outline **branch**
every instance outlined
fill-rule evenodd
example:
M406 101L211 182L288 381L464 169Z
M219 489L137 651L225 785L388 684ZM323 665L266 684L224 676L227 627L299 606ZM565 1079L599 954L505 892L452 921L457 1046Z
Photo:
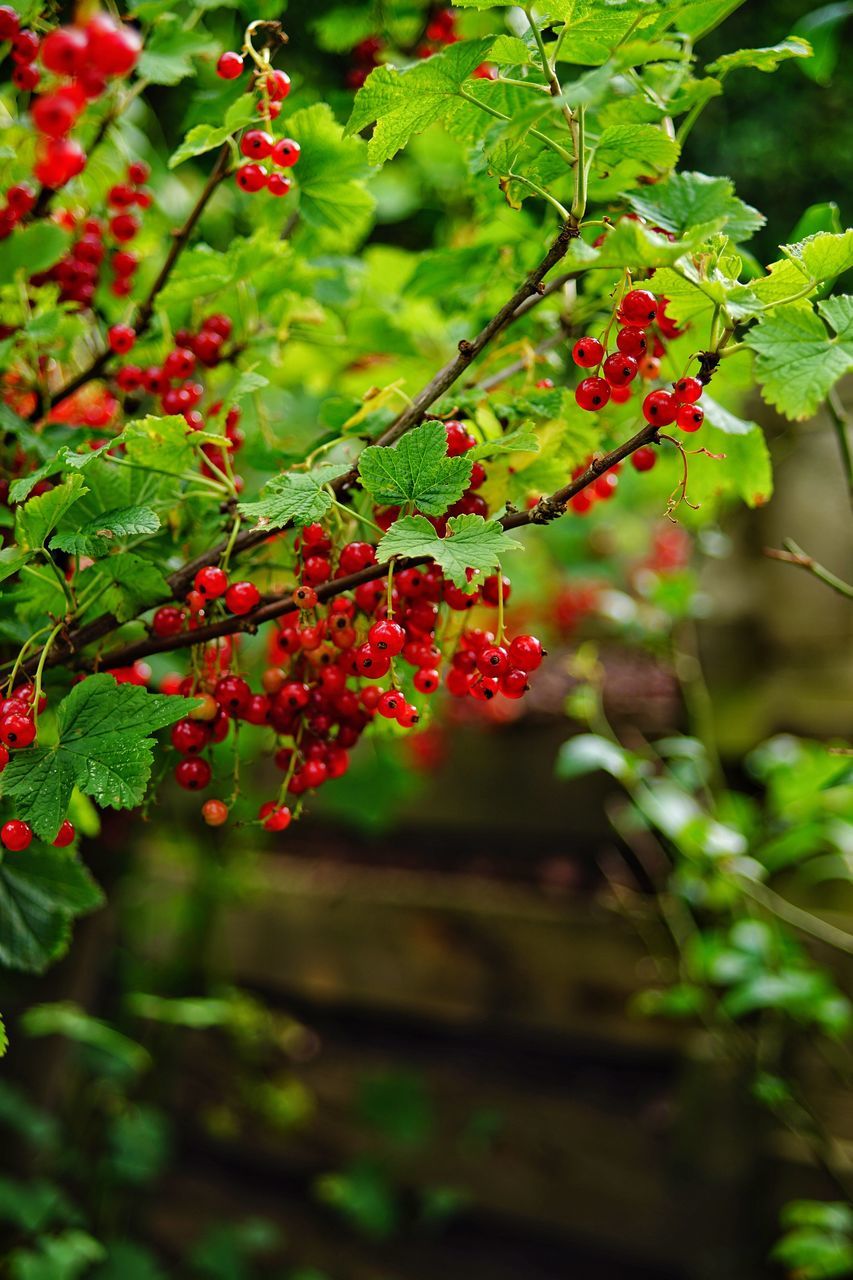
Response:
M850 419L835 388L827 395L826 406L830 415L837 438L843 469L851 506L853 506L853 456L848 435L850 424Z
M853 599L853 586L838 577L806 553L791 539L785 539L783 544L784 549L765 548L764 554L768 557L774 559L803 568L830 588L846 598Z

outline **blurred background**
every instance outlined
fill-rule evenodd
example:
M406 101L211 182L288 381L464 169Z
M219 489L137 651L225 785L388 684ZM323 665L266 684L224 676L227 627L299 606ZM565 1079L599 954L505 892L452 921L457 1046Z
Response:
M693 1016L662 1018L643 996L673 960L655 900L658 847L632 846L619 827L625 801L611 776L558 777L560 745L589 722L587 698L597 697L623 744L685 736L703 743L732 787L753 798L763 790L750 754L766 739L835 741L851 730L851 604L802 571L763 556L789 536L842 576L851 574L850 507L829 418L791 426L756 399L741 409L765 428L776 474L773 502L756 510L723 507L703 524L673 525L626 480L626 499L532 537L515 581L512 617L547 633L549 656L520 712L504 719L454 711L404 743L364 743L355 769L320 796L286 838L201 828L194 807L169 794L146 821L111 813L83 850L109 905L77 925L69 957L42 978L0 978L12 1045L0 1081L0 1217L9 1274L24 1280L95 1274L103 1280L187 1276L237 1280L522 1280L758 1280L765 1275L851 1275L843 1202L853 1139L853 1112L843 1068L810 1051L806 1031L784 1042L820 1113L821 1153L755 1101L756 1063L720 1049L720 1030ZM689 136L686 166L733 178L738 193L768 215L751 248L762 262L793 237L802 210L835 201L847 226L853 200L848 129L851 4L818 10L802 0L750 0L701 46L705 61L743 45L772 44L797 30L821 52L815 65L787 62L772 76L736 71ZM449 147L437 157L432 133L374 181L379 213L370 243L417 252L441 244L456 177ZM341 121L348 115L350 55L317 45L315 20L332 6L293 1L283 17L291 39L287 65L305 100L325 96ZM834 1270L798 1271L769 1260L783 1206L802 1199L836 1203ZM180 85L153 95L155 117L136 120L158 145L176 145L188 121ZM853 906L849 890L819 880L802 891L841 922ZM242 15L215 11L207 24L226 48ZM844 992L850 963L819 947ZM560 380L566 354L555 351L537 373ZM227 238L234 216L223 210L208 234Z

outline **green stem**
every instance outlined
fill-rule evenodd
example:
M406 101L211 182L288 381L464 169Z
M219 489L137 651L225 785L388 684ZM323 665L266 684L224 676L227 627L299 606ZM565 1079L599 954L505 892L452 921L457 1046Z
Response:
M587 164L585 152L585 106L581 105L574 117L573 135L575 141L576 163L574 173L574 197L571 210L572 215L579 223L582 219L586 208L587 196L586 192Z
M771 558L803 568L839 594L849 599L853 599L853 586L838 577L810 556L792 539L788 538L783 541L784 550L766 549L765 554Z
M853 935L852 935L790 902L767 886L739 876L738 883L745 895L788 924L833 948L849 954L853 954Z
M500 83L534 90L538 92L547 94L550 92L547 85L541 84L534 81L501 76L498 76L498 82Z
M851 504L853 507L853 455L848 434L850 423L848 415L835 388L828 393L826 404L837 439L842 462L843 470Z
M523 185L548 202L560 215L563 222L569 221L569 211L553 196L546 190L533 181L515 173L511 169L508 174L509 178Z
M464 100L476 106L502 122L506 123L511 121L511 117L479 99L464 89L459 89L459 96ZM556 153L570 166L573 162L573 157L558 143L547 135L537 129L530 129L529 134L534 137Z

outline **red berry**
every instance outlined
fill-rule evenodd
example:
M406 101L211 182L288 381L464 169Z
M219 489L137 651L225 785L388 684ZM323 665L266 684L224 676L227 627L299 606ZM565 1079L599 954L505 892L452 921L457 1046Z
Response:
M229 814L228 806L222 801L218 799L210 799L203 804L201 811L203 819L208 826L217 827L224 825L227 821Z
M81 104L70 92L62 89L43 95L33 102L30 110L34 126L42 134L53 139L63 138L73 126L80 111Z
M654 322L657 316L658 306L655 296L650 291L639 289L633 289L623 297L620 307L620 317L629 324L643 328Z
M389 655L373 648L370 644L362 644L356 652L356 664L358 673L369 679L381 679L389 672L391 659Z
M318 600L317 592L311 587L303 584L292 593L292 598L295 604L301 609L309 610L315 607Z
M240 615L250 612L258 603L260 599L260 594L257 587L251 581L238 581L227 588L225 595L225 603L230 612Z
M272 173L269 177L267 184L267 189L270 194L276 197L282 197L290 193L292 186L290 179L277 173Z
M630 385L626 386L611 387L611 401L616 404L622 404L632 400L632 391Z
M248 129L243 135L240 142L240 149L242 154L251 159L258 160L263 159L269 155L273 149L274 140L270 134L262 129Z
M221 568L214 566L208 566L201 569L195 574L194 587L201 595L208 599L215 599L223 595L227 588L228 584L227 576Z
M25 183L19 183L9 188L6 193L6 201L9 208L19 217L24 216L30 212L34 206L36 198L35 194L31 187Z
M459 698L468 696L470 690L473 677L468 673L456 667L452 667L448 673L446 679L446 686L451 695Z
M163 606L155 612L152 621L152 629L154 634L159 637L169 637L177 635L183 630L185 621L185 614L183 610L175 606Z
M291 80L285 71L275 69L269 72L266 78L266 83L270 97L277 102L284 100L289 94L291 86Z
M239 53L232 51L225 51L219 57L216 68L216 72L219 77L228 80L232 80L240 76L243 70L244 64L243 59Z
M276 143L272 149L271 159L274 164L281 168L289 168L294 166L298 161L301 149L299 144L294 139L286 138Z
M674 396L670 393L663 390L657 390L649 393L644 399L642 409L644 416L649 423L656 426L667 426L675 421L678 406Z
M111 265L114 272L117 276L129 276L135 273L138 266L138 259L134 254L126 250L119 250L113 254L111 261Z
M598 367L604 355L604 347L598 339L588 337L578 340L574 345L572 353L574 362L581 367L588 368Z
M618 350L624 355L638 358L646 352L647 344L646 336L642 329L631 326L621 328L617 335L616 342Z
M173 748L183 755L195 755L202 751L208 742L209 732L206 723L202 721L185 718L175 723L171 729L170 738Z
M212 774L211 768L208 762L195 756L181 760L175 769L175 779L181 787L187 790L196 791L205 788L211 780Z
M251 163L242 166L236 171L235 180L238 186L245 192L252 193L259 191L267 184L268 174L264 166L257 164Z
M12 749L19 749L27 747L34 741L36 734L35 723L26 714L12 710L7 712L0 720L0 739L8 747Z
M137 186L145 183L150 176L150 166L143 161L133 161L128 167L128 178L130 182Z
M413 678L413 684L415 689L422 694L430 695L436 692L440 683L440 675L438 669L422 667L417 670Z
M15 87L23 92L32 92L38 87L40 80L40 76L37 68L29 64L16 64L12 73L12 81Z
M0 41L6 41L13 40L20 30L20 19L16 10L10 6L6 5L0 5Z
M0 841L6 849L12 852L20 852L25 850L32 841L32 831L27 823L16 819L5 822L0 830Z
M497 646L491 645L483 648L477 656L476 665L481 674L488 676L500 675L509 665L509 657L507 649L503 645Z
M678 406L676 418L676 425L683 431L692 433L696 431L702 426L704 419L704 412L698 405L687 403Z
M401 653L406 642L406 634L402 626L392 621L382 620L373 624L368 633L368 640L371 647L376 650L394 656Z
M632 465L639 472L646 472L651 470L656 464L657 456L654 450L648 447L641 447L634 452L631 456Z
M674 384L674 393L677 400L680 404L685 403L694 403L700 399L703 393L703 385L698 379L691 377L684 377Z
M125 324L119 324L111 327L108 332L108 340L111 350L115 353L120 355L129 353L136 341L136 332L132 326Z
M656 356L646 353L638 360L639 373L642 379L649 381L655 380L659 376L661 364L660 359Z
M10 757L8 748L4 745L0 743L0 773L2 773L8 763Z
M541 643L535 636L525 634L515 637L511 642L509 648L509 659L512 666L526 673L537 669L541 664L544 655L544 651Z
M420 718L418 709L410 703L405 702L399 710L396 717L398 723L404 728L412 728L416 726Z
M578 405L583 409L589 411L596 411L605 407L610 398L610 388L606 380L601 377L588 377L581 381L575 391L575 398Z
M511 593L511 583L509 578L504 575L499 580L498 575L491 575L484 580L481 592L484 603L494 606L498 605L499 595L505 603L509 601Z
M63 848L68 846L74 841L76 833L73 825L70 821L66 819L62 823L58 833L52 843L54 847Z
M400 711L405 705L405 700L402 694L393 689L382 693L377 704L377 713L387 719L395 719Z
M138 32L129 26L115 22L108 14L102 12L94 15L85 28L88 41L87 60L104 76L123 76L132 70L138 59L142 46L142 41Z
M59 75L71 77L82 69L85 64L88 50L88 41L84 32L77 27L63 26L51 31L43 40L40 51L40 60L45 68Z
M500 691L505 697L515 700L521 698L529 688L527 680L527 673L524 669L516 668L511 668L502 675L500 682Z
M622 388L628 385L638 373L638 367L636 359L621 353L614 353L604 361L602 371L605 378L611 388Z
M267 801L259 808L259 816L263 821L264 828L269 831L276 832L285 830L291 823L292 815L289 807L277 805L274 801Z
M121 243L126 243L136 237L141 225L138 218L130 213L120 213L110 218L109 227L114 238Z
M229 713L234 716L240 716L248 706L252 695L250 687L243 678L235 675L227 675L219 679L214 687L213 694L215 701Z
M451 420L444 423L447 443L446 450L448 457L460 456L475 446L476 440L467 430L461 422Z
M363 542L352 542L342 546L339 557L339 567L347 574L356 572L363 568L376 563L376 549L371 543Z

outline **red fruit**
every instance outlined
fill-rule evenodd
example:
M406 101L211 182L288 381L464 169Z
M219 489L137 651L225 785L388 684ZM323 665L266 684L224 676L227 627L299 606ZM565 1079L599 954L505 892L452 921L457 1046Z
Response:
M235 180L238 186L245 192L252 193L259 191L267 184L268 174L264 166L257 164L251 163L242 166L236 171Z
M587 337L579 340L574 344L572 355L574 362L581 367L588 368L598 367L604 355L604 347L598 339Z
M670 393L663 390L658 390L649 393L644 399L642 407L643 415L650 424L657 426L669 425L675 421L678 407L674 396Z
M136 237L141 225L138 218L130 213L120 213L110 218L109 228L114 238L121 243L126 243Z
M467 430L461 422L451 420L444 423L447 443L446 452L449 457L460 456L476 445L476 440Z
M608 471L597 477L592 486L596 498L605 499L612 497L615 493L618 483L618 476L612 471Z
M79 114L81 104L72 94L64 90L58 90L51 93L42 95L32 103L30 110L34 126L42 134L53 139L63 138L73 126Z
M451 667L446 678L446 686L451 695L459 698L468 696L471 686L473 676L457 667Z
M276 143L272 149L271 159L274 164L281 168L290 168L296 164L300 155L301 147L294 139L286 138Z
M247 581L238 581L227 588L225 595L225 604L229 611L238 615L246 614L257 605L260 599L260 593L254 583Z
M19 749L27 747L35 740L36 730L33 720L22 712L12 710L6 712L0 720L0 740L11 749Z
M368 633L368 640L371 648L394 657L401 653L406 642L406 634L402 626L392 621L382 620L373 624Z
M292 186L290 179L274 172L270 176L267 183L267 189L270 194L276 197L282 197L290 193Z
M104 12L96 14L87 24L86 31L88 38L87 61L104 76L123 76L132 70L138 59L142 46L141 37L135 29L123 24L118 24Z
M13 819L5 823L0 830L0 841L6 849L12 852L20 852L25 850L32 841L32 832L28 824L20 820Z
M135 273L138 266L138 259L134 254L126 250L119 250L113 254L111 261L111 265L114 272L117 276L129 276Z
M638 363L639 371L640 375L644 380L651 381L656 379L660 372L661 363L658 357L647 353L641 357Z
M490 645L483 648L477 656L476 665L480 673L487 676L493 676L502 674L509 664L509 657L507 649L502 645Z
M630 385L621 387L612 387L611 392L611 401L616 404L622 404L631 400L632 396L632 391Z
M647 346L646 336L642 329L631 326L621 328L617 335L616 342L618 350L624 355L638 358L646 352Z
M150 166L143 161L134 161L128 167L128 178L130 182L137 186L145 183L150 176Z
M0 744L0 774L3 771L8 763L10 757L8 748L4 745Z
M25 183L19 183L9 188L6 194L6 201L9 208L19 217L24 216L30 212L34 206L36 197L32 188Z
M317 592L310 586L303 584L292 593L292 599L299 608L305 610L311 609L315 607L318 600Z
M241 153L248 158L256 160L264 159L273 151L274 140L270 134L260 129L249 129L243 135L240 142Z
M496 677L481 676L479 679L475 679L470 688L470 693L476 700L489 701L496 697L500 690L500 680Z
M207 761L199 758L186 758L177 765L174 772L175 779L182 788L192 791L203 789L210 783L212 775L211 767Z
M284 831L290 824L292 819L291 810L286 806L277 805L274 801L267 801L259 808L259 816L263 821L263 825L266 830L274 832Z
M224 825L227 821L229 814L228 806L222 801L218 799L210 799L203 804L201 811L203 819L208 826L217 827Z
M284 685L277 696L277 702L288 710L295 711L302 710L307 706L310 699L310 694L307 685L298 681L290 681Z
M154 634L159 637L169 637L177 635L183 630L185 621L185 614L183 610L175 606L163 606L155 612L152 621L152 629Z
M215 701L231 715L240 716L246 709L252 696L251 689L245 680L235 675L227 675L219 679L214 688L213 694Z
M291 86L291 81L287 73L281 70L271 70L266 77L266 84L270 96L274 101L279 102L283 100L288 96Z
M256 694L251 697L248 704L242 714L242 718L248 723L258 726L269 724L271 705L269 698L262 694Z
M526 673L537 669L541 664L544 655L544 651L541 643L535 636L525 634L515 637L511 642L509 648L509 659L512 666Z
M604 362L602 371L605 378L611 388L622 388L628 385L638 373L638 365L636 359L621 353L616 353L606 358Z
M12 82L16 88L23 92L32 92L39 86L40 76L37 68L29 64L22 63L15 65L12 74Z
M227 576L221 568L214 566L206 566L198 571L195 576L194 583L195 590L207 599L215 599L223 595L227 588L228 584Z
M55 29L46 36L41 44L40 59L45 68L59 75L71 77L76 74L85 65L88 47L88 41L84 32L77 27L63 26Z
M491 575L484 580L481 592L483 601L488 605L497 606L499 599L499 592L505 604L510 599L511 591L511 583L509 577L503 576L500 580L497 575Z
M13 41L13 60L20 66L32 63L39 52L40 42L38 34L30 29L23 29L15 37Z
M232 80L240 76L243 70L244 64L243 59L239 53L232 51L225 51L219 57L216 68L216 72L219 77L228 80Z
M66 819L62 823L58 833L52 843L54 847L63 848L69 846L75 838L76 833L73 825L70 821Z
M651 470L656 464L657 456L654 450L648 447L641 447L634 452L631 456L631 463L638 472L646 472Z
M574 513L580 515L585 515L591 508L594 502L594 496L587 490L582 490L571 498L569 505Z
M405 700L402 694L393 689L382 693L377 704L377 713L387 719L395 719L400 711L405 705Z
M400 709L396 717L398 723L404 728L412 728L416 726L419 721L420 716L417 708L411 704L406 702Z
M684 377L674 384L674 393L679 404L688 403L692 404L699 400L703 393L703 385L698 379L691 377Z
M440 682L440 675L438 669L422 667L417 670L413 678L413 684L415 689L422 694L431 695L438 689Z
M132 326L125 324L119 324L111 327L108 332L108 340L111 350L115 353L120 355L129 353L136 341L136 331Z
M681 430L691 433L696 431L702 426L704 419L704 412L698 405L688 403L678 406L676 418L676 424Z
M358 673L369 679L380 679L389 672L391 659L387 653L383 653L375 649L370 644L362 644L356 652L356 665Z
M208 744L209 732L205 722L185 718L175 723L171 729L170 738L173 748L183 755L196 755Z
M610 388L606 380L601 377L588 377L581 381L575 391L575 398L578 405L583 409L589 411L596 411L605 407L610 398Z
M18 14L15 9L7 5L0 5L0 41L6 41L13 40L20 30L20 19Z
M347 574L356 572L363 568L376 563L376 553L375 548L372 544L365 542L353 542L345 545L341 549L339 559L339 567Z
M650 291L639 289L633 289L623 297L620 307L620 318L629 324L644 328L655 321L658 311L658 304L654 295Z

